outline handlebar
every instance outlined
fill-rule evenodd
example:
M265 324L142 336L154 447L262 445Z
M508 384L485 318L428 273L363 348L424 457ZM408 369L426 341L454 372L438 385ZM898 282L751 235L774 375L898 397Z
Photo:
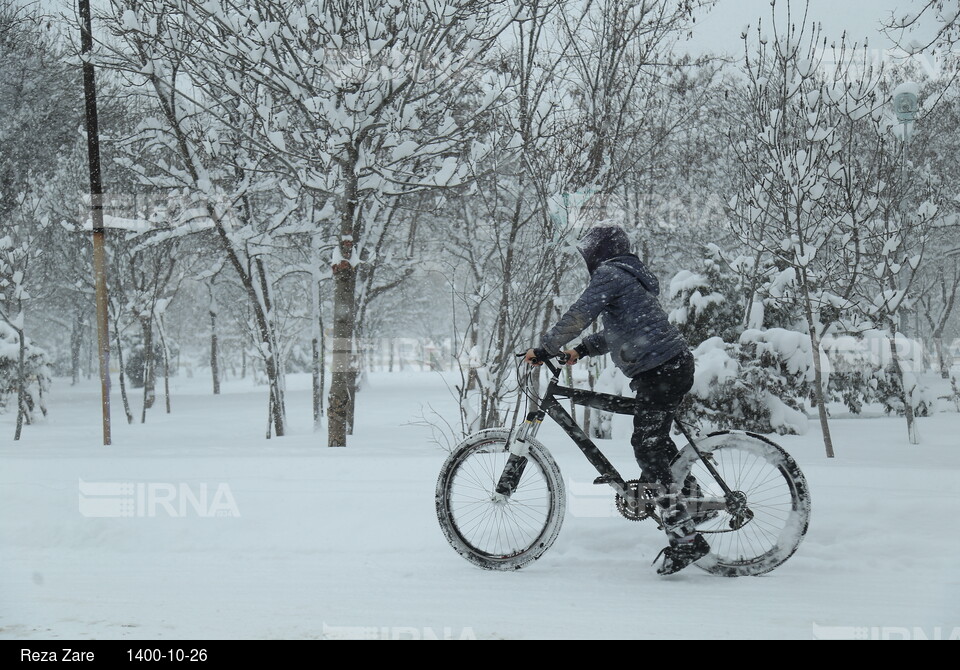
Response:
M567 363L570 357L564 352L560 352L560 353L543 357L538 356L534 358L532 362L535 364L540 363L546 364L549 369L554 372L556 371L551 362L553 359L557 359L562 365ZM516 358L524 358L527 352L524 352L516 354Z

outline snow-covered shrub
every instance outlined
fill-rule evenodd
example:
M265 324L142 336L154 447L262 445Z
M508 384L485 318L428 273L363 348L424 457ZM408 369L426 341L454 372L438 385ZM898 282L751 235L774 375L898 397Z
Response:
M804 334L780 329L745 331L736 343L729 343L716 336L703 342L693 351L696 361L695 382L683 411L686 418L705 422L716 428L748 430L761 433L804 434L808 427L808 419L802 408L802 399L812 375L809 341Z
M16 330L0 320L0 411L9 406L16 408L16 401L19 385L19 337ZM50 380L49 362L47 353L27 339L25 363L28 383L26 396L27 408L31 414L38 408L45 414L43 395L49 390Z
M697 272L683 271L674 276L670 285L670 296L676 306L668 315L694 349L696 361L695 383L684 411L688 418L703 421L721 429L732 428L764 433L801 434L807 430L807 417L801 409L814 377L811 363L809 338L804 333L772 326L795 321L789 296L793 275L773 267L754 268L753 259L726 254L714 244L708 244L701 268ZM752 296L753 303L749 316L745 312L747 296ZM745 321L753 327L744 330Z
M742 293L738 277L733 271L721 250L714 244L707 244L705 250L705 256L699 272L682 270L671 279L668 298L678 306L669 313L670 322L675 324L691 346L696 346L713 337L719 337L726 341L735 341L741 327L743 309L737 302L737 296Z
M756 329L784 328L794 330L804 330L802 315L798 313L798 303L796 293L796 274L793 268L782 269L768 259L761 261L759 267L754 258L723 251L713 243L705 245L702 263L696 271L686 270L677 273L670 282L669 297L674 307L669 314L670 322L676 325L691 346L696 346L713 337L719 337L726 342L736 342L745 328Z
M865 404L879 403L887 413L904 414L901 377L894 372L892 351L888 333L877 330L870 330L856 335L825 337L821 342L829 361L829 379L828 390L832 399L843 402L852 413L859 414ZM912 398L915 416L928 416L936 411L937 398L935 393L920 382L919 375L926 365L921 344L898 333L896 341L899 362L907 384L913 387Z

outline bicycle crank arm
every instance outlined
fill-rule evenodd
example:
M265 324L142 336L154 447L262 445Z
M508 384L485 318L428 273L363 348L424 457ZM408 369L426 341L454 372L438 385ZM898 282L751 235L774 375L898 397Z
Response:
M599 476L593 482L594 485L609 485L615 492L618 495L625 498L629 495L626 483L620 475L616 473L610 473Z

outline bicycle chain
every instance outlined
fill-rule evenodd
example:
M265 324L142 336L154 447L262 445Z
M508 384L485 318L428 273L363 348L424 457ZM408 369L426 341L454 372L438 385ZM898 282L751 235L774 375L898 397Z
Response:
M643 510L638 503L636 509L631 509L624 497L619 494L615 496L616 508L621 515L628 520L637 522L652 518L656 521L658 525L662 525L660 518L655 512L654 502L657 496L649 489L645 489L641 500L651 501L643 505ZM728 522L730 529L716 530L697 529L700 534L724 534L738 531L753 520L753 513L741 516L733 516ZM636 494L644 483L638 480L631 480L624 483L628 492Z

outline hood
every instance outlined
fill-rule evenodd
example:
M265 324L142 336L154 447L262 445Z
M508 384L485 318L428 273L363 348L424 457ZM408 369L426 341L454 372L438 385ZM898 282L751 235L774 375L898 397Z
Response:
M630 247L628 238L623 228L617 225L599 225L590 229L578 243L577 248L587 264L588 271L592 275L600 264L610 259L630 254Z
M630 254L610 259L607 264L623 270L635 277L644 287L649 292L654 295L659 295L660 291L659 282L656 276L648 270L641 260L636 255Z

